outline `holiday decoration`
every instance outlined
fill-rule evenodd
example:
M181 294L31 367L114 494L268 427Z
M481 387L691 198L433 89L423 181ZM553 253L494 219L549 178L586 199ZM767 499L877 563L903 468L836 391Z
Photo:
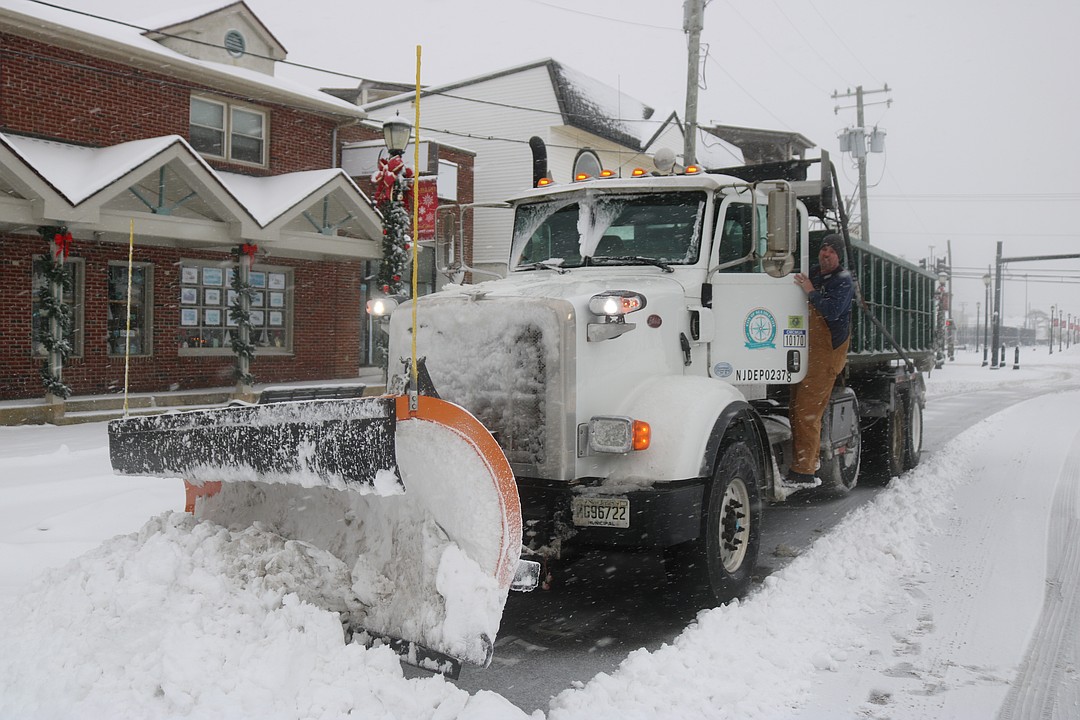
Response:
M53 241L56 245L55 258L65 261L68 255L73 242L73 237L71 233L62 228L58 228L53 237Z
M66 400L71 394L71 388L62 381L62 367L73 350L68 339L72 329L71 310L62 300L64 294L72 290L72 277L63 264L72 243L72 237L65 227L46 226L38 229L43 239L57 245L56 253L48 252L42 257L42 269L45 281L37 292L41 322L34 339L45 349L47 356L41 365L40 373L47 393Z
M412 169L405 167L401 157L396 155L389 158L379 158L379 170L372 176L376 204L383 218L382 258L377 279L380 288L388 295L402 294L405 290L402 280L408 261L410 215L406 207L410 196Z

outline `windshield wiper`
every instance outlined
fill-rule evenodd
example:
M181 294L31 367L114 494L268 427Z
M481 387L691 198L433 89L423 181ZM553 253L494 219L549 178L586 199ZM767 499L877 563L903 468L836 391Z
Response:
M549 259L542 261L524 264L520 264L513 269L518 270L536 270L541 269L552 270L560 274L564 274L568 272L567 268L562 267L562 260Z
M608 264L619 263L641 265L652 265L657 267L668 273L673 272L673 268L665 261L654 258L642 256L595 256L590 259L597 264Z

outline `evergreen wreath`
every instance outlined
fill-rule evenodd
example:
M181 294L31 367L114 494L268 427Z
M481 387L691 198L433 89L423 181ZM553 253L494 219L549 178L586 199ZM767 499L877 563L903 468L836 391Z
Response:
M254 375L250 372L251 363L255 355L255 346L250 340L251 335L250 306L256 292L250 283L242 279L239 266L232 276L231 289L236 292L236 298L229 308L229 317L236 326L236 331L231 334L231 349L238 358L234 372L235 381L245 385L253 385L255 381ZM239 248L238 257L243 254L253 255L257 250L256 246L245 244ZM241 369L246 366L247 372ZM249 338L246 342L243 337Z
M64 262L72 238L66 227L45 226L37 228L45 242L56 242L59 247L55 255L50 251L46 252L42 260L42 270L46 281L37 292L41 322L34 339L43 346L47 355L41 366L40 373L46 392L62 399L68 398L73 390L62 381L62 368L73 349L68 339L73 325L71 310L62 300L63 295L73 289L72 277L65 267ZM52 367L50 362L55 352L61 359L59 370ZM57 300L53 290L57 287L61 288L61 299ZM56 334L52 333L55 326Z
M389 296L405 293L403 278L409 260L411 215L407 209L411 195L413 170L404 166L401 157L380 158L379 169L373 177L377 207L383 218L382 256L377 277L378 287Z

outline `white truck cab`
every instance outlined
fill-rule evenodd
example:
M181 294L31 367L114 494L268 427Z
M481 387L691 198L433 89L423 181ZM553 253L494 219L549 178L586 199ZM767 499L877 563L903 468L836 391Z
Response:
M791 491L782 483L790 455L790 432L786 416L786 388L805 376L809 305L791 274L809 271L811 229L815 221L797 193L823 198L822 185L784 178L747 179L720 173L600 179L533 189L508 199L516 217L507 277L475 284L453 285L417 301L415 329L409 306L401 307L391 318L388 377L405 375L413 340L439 395L468 409L491 431L506 454L517 479L529 552L551 559L583 547L663 548L669 573L712 603L745 592L756 557L764 502L782 500ZM842 492L854 485L859 459L859 417L853 392L846 390L828 413L822 458L836 466L834 490Z

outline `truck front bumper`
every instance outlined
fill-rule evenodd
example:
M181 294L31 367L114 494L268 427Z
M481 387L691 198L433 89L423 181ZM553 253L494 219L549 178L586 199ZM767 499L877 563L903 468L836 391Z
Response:
M701 516L706 481L702 478L659 484L651 488L622 492L599 487L599 481L580 481L573 485L519 477L518 484L524 527L524 544L530 548L547 555L562 556L574 551L594 548L641 549L663 548L698 538L701 531ZM591 497L624 498L629 501L629 527L581 526L574 524L572 512L573 498L582 495Z

